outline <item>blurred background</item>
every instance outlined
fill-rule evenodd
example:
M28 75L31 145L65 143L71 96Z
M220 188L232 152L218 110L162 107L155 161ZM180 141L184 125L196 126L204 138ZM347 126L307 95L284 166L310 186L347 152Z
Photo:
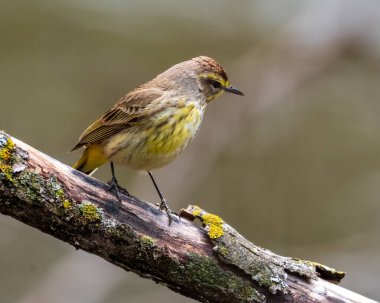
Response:
M1 1L0 20L0 128L70 166L82 152L69 153L82 131L127 92L176 63L201 55L214 56L225 68L232 83L245 93L244 98L226 94L208 107L203 125L194 142L176 161L155 173L162 190L174 211L193 203L221 216L250 240L279 254L317 261L348 273L341 286L380 301L379 277L380 267L380 119L380 4L377 0L267 1L197 1L55 0L22 0L18 1ZM49 303L194 302L154 283L122 270L93 255L85 253L10 218L0 215L0 303ZM117 166L118 181L135 195L152 202L159 202L148 176ZM105 166L94 176L105 181L110 179L109 167Z

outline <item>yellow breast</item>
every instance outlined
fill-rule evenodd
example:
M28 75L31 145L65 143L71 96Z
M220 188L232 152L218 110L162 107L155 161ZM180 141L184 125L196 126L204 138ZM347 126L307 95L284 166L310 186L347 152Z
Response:
M157 121L158 125L163 124L148 136L147 145L147 152L155 154L169 154L178 153L184 149L195 135L200 126L203 115L203 108L194 103L190 104L177 110L174 112L169 112L162 115ZM152 130L147 131L151 132Z
M160 167L172 161L191 142L200 126L203 116L205 106L195 102L186 104L182 107L177 107L169 108L156 114L152 117L150 122L144 128L123 134L118 135L118 138L113 138L112 143L123 141L124 148L113 154L111 158L116 163L126 165L136 169L141 169L148 170Z

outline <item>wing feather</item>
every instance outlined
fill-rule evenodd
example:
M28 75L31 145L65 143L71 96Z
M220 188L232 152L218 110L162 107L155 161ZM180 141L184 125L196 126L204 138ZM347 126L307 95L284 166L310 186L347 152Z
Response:
M120 99L117 104L86 129L80 137L78 142L72 150L72 151L86 145L97 143L119 132L132 126L141 121L144 116L153 113L149 110L147 110L148 106L161 98L164 92L158 89L154 89L138 88Z

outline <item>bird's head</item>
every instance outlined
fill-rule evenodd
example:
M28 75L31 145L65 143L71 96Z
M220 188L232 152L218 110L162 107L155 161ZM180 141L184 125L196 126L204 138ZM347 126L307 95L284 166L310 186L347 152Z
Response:
M199 92L204 96L204 100L208 103L210 102L225 92L227 92L243 96L243 93L231 85L223 68L216 60L206 56L201 56L182 62L173 66L153 80L155 84L159 84L161 88L178 92L189 95L192 94L199 94Z
M243 93L236 88L232 86L229 82L228 78L222 66L218 62L213 59L209 57L204 56L200 56L192 59L197 67L197 74L199 86L200 89L206 98L206 102L208 103L215 99L219 96L225 92L227 92L243 96Z

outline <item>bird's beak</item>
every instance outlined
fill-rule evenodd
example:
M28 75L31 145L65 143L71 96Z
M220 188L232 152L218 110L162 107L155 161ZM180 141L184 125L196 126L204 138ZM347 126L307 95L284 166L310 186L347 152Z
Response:
M225 91L238 95L244 96L244 94L236 88L230 85L230 86L224 88Z

